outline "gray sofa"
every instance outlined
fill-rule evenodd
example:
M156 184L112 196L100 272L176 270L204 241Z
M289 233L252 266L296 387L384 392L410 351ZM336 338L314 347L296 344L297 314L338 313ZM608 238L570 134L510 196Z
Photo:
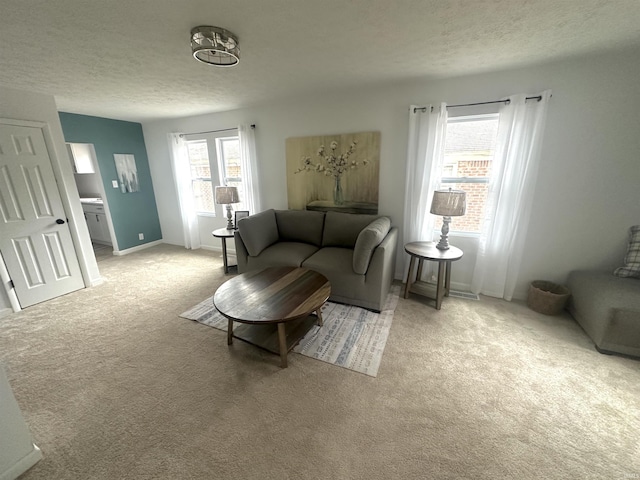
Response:
M572 295L569 300L568 310L588 335L594 342L597 349L602 353L616 353L640 357L640 279L618 277L609 272L581 271L572 271L569 276L567 283Z
M381 311L394 276L398 229L392 226L388 217L381 216L299 210L275 210L271 209L239 220L238 229L235 233L235 245L239 273L260 269L271 266L299 266L311 269L325 275L331 283L331 301L360 306L370 310Z

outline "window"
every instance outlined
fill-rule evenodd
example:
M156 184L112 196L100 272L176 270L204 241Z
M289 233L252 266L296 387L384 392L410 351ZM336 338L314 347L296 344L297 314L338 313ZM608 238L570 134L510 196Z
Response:
M187 145L190 167L192 192L194 197L196 212L203 213L215 214L215 207L213 194L211 172L207 144L206 140L199 140L195 141L188 141Z
M218 138L216 144L222 183L227 186L235 186L238 190L240 199L243 200L246 198L244 188L242 167L240 157L240 146L239 137L227 137L225 138ZM245 203L239 203L233 205L234 210L248 210Z
M67 148L72 164L73 170L75 174L91 174L95 173L96 156L93 144L70 143L66 143Z
M481 232L490 175L496 145L498 124L498 114L452 117L448 119L446 132L443 168L438 189L455 189L464 190L467 194L466 198L467 206L465 215L461 217L453 217L450 226L451 231L475 233ZM442 225L437 225L438 230Z
M197 139L195 135L189 135L191 139L186 141L189 159L192 189L196 211L200 215L216 215L216 205L214 199L214 187L222 185L238 187L240 199L245 199L244 185L240 157L239 136L225 136L213 134L199 134ZM248 210L243 203L233 204L234 210ZM219 213L224 216L223 207L219 206Z

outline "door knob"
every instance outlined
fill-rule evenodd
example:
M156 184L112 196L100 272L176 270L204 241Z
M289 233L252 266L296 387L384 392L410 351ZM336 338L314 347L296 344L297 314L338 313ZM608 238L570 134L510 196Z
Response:
M65 221L61 219L57 219L56 222L56 223L60 225L65 224Z

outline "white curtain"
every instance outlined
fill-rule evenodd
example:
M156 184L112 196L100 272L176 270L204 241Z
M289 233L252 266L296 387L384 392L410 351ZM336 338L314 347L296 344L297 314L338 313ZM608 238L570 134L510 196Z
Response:
M242 200L247 207L251 215L262 211L258 177L258 165L256 153L254 126L248 125L240 125L238 128L239 135L241 167L245 189L244 190L247 198Z
M438 185L440 172L444 161L444 142L446 133L447 115L446 103L442 103L439 108L411 106L409 112L409 127L408 150L406 166L405 198L403 236L404 243L433 240L433 233L436 217L429 212L434 190ZM410 260L409 256L404 255L404 279L407 274Z
M183 235L185 248L190 249L197 249L201 247L198 226L198 222L193 199L190 172L190 167L186 143L182 134L178 133L168 133L168 139L170 147L171 162L178 199L183 230Z
M526 100L526 95L516 95L509 97L510 102L501 108L500 113L496 151L494 157L484 222L471 287L472 292L511 300L513 295L521 262L533 198L548 103L551 96L550 90L540 94L541 100Z

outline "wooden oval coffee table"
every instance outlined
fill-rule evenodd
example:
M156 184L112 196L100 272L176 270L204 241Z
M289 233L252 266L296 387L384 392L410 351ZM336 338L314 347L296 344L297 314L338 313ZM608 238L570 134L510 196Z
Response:
M287 368L287 354L293 348L315 323L322 325L320 307L328 300L331 291L330 284L326 277L312 270L294 267L270 267L262 270L244 273L229 280L219 287L214 295L213 302L217 310L228 319L228 344L232 345L234 337L280 355L282 368ZM238 322L243 324L234 331L233 322Z

